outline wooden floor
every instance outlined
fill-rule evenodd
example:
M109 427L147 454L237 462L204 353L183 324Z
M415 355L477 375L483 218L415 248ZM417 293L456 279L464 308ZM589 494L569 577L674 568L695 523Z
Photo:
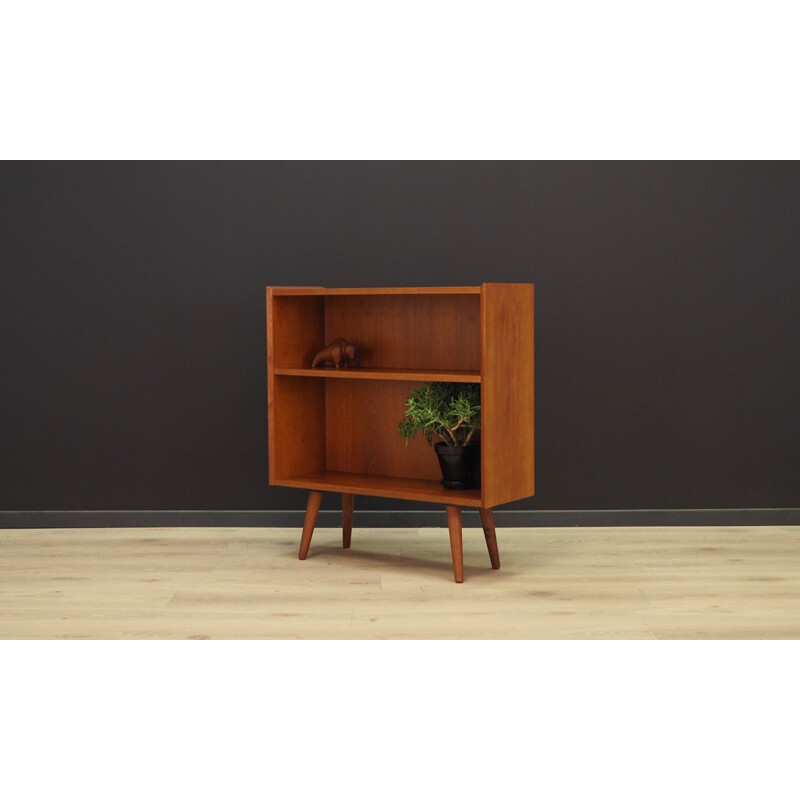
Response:
M327 638L479 639L800 638L800 527L601 528L497 529L502 569L491 571L481 529L464 529L465 583L454 584L446 529L354 529L351 550L341 550L341 531L321 528L315 532L307 561L297 560L300 529L198 528L0 530L0 638L189 639Z

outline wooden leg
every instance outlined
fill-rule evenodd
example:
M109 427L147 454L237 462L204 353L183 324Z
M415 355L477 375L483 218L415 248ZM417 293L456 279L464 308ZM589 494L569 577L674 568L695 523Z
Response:
M322 498L322 492L310 491L309 495L302 534L299 552L299 560L306 560L317 516Z
M479 509L492 568L495 569L500 569L500 561L492 510L488 508L481 508Z
M462 518L460 506L447 505L447 514L452 556L455 582L459 583L463 582L463 557L462 534Z
M351 494L342 494L342 520L343 542L343 548L346 549L350 548L351 540L354 496Z

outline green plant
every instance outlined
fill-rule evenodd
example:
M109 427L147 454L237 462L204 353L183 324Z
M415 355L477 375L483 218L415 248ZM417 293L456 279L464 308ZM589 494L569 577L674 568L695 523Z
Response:
M480 429L481 419L480 394L480 384L431 382L424 384L407 398L405 417L398 425L400 435L406 439L406 445L418 433L422 434L429 444L433 444L433 438L438 437L446 444L452 446L467 446Z

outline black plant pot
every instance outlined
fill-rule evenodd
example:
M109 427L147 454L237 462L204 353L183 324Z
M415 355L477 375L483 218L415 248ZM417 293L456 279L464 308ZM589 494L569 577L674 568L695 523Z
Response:
M440 442L435 445L435 449L443 476L442 485L448 489L459 490L476 488L480 486L480 449L479 445L460 446L456 447L446 445Z

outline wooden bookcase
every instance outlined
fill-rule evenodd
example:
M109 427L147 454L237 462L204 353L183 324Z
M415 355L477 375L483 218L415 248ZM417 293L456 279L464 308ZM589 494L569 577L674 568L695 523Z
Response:
M343 545L350 547L353 495L366 495L445 504L456 580L462 582L461 507L479 508L493 569L500 566L491 508L534 494L534 285L485 283L475 287L440 287L333 289L321 287L270 287L266 288L269 470L270 484L310 490L299 558L307 555L323 491L343 494ZM481 488L463 491L444 489L435 451L419 436L407 446L397 430L408 394L428 380L481 384ZM359 345L355 366L344 369L310 367L314 354L339 336Z

